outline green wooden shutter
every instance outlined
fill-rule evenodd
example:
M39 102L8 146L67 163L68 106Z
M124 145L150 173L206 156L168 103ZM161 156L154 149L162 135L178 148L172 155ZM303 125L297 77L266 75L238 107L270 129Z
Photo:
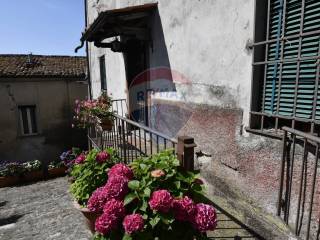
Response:
M280 72L280 64L267 64L267 70L265 96L263 111L270 114L276 114L278 95L279 101L278 115L289 116L293 116L306 119L311 119L313 110L313 102L315 90L316 74L317 69L316 60L305 60L300 62L299 71L298 68L298 62L294 61L282 63L282 71ZM281 0L272 0L270 11L270 39L278 39L276 28L280 25L284 24L284 33L285 37L295 35L300 33L300 28L302 0L286 0L285 23L279 22L279 11L284 11L284 9L280 9L281 4ZM305 0L303 34L320 29L320 0ZM294 59L298 58L299 46L300 39L297 37L284 42L283 51L283 55L279 48L277 52L277 42L269 45L268 54L268 61L280 60L282 54L284 60ZM301 57L310 57L319 55L319 35L302 36L301 43ZM320 97L318 97L317 104L316 119L320 119ZM298 71L298 85L296 91L295 87ZM272 94L273 85L276 91ZM280 85L280 73L282 75ZM294 113L294 105L297 107Z

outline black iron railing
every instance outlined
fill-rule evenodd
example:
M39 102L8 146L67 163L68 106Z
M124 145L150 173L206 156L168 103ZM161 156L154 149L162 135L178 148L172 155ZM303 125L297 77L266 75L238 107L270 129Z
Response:
M319 164L319 152L320 138L310 134L286 127L283 127L284 134L283 137L283 150L281 166L280 185L277 210L277 215L281 217L289 226L293 227L296 235L306 239L315 239L319 240L320 230L320 190L319 186L320 177L318 172Z
M99 127L90 127L88 137L90 146L96 148L103 149L107 147L112 147L119 151L118 152L121 158L127 163L132 161L137 158L141 156L148 156L166 149L173 149L175 151L178 140L165 135L150 128L128 119L117 114L114 114L114 123L112 129L108 131L104 131Z
M126 99L114 99L116 100L112 100L112 111L116 114L121 116L124 117L125 117L127 113L128 115L128 108Z

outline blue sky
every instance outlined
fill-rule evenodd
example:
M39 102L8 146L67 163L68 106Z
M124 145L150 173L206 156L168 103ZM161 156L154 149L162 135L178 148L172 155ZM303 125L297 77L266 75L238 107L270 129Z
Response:
M84 47L75 54L74 49L79 45L81 34L84 28L84 0L1 0L0 15L0 54L25 54L31 52L34 54L65 55L85 55Z

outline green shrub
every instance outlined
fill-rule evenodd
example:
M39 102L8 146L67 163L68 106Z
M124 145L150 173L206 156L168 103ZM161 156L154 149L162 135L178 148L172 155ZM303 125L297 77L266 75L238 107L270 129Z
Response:
M111 148L107 148L109 149L103 150L110 156L103 162L99 162L96 160L100 150L94 149L87 154L84 162L80 164L75 164L71 172L71 176L76 180L72 183L70 189L71 193L76 201L82 206L86 206L88 200L93 191L99 187L105 184L107 180L107 170L116 163L119 162L119 158L115 150Z

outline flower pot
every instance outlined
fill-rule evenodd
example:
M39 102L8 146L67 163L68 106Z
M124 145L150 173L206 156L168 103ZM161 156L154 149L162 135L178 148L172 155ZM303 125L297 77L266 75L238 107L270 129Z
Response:
M107 119L101 119L101 121L100 125L102 129L102 130L107 131L111 131L113 127L113 120Z
M43 172L40 170L36 171L26 172L22 175L21 175L20 179L20 183L24 183L38 181L43 179L44 177Z
M90 231L93 233L95 232L95 222L99 215L100 214L94 213L96 212L91 212L88 208L84 208L79 205L75 200L74 203L75 208L81 212L85 218L86 224Z
M50 178L58 177L63 176L67 175L66 174L66 172L67 168L63 166L63 167L49 169L48 172Z
M15 185L19 183L19 177L17 176L7 176L5 177L0 177L0 188L5 187L10 187Z

